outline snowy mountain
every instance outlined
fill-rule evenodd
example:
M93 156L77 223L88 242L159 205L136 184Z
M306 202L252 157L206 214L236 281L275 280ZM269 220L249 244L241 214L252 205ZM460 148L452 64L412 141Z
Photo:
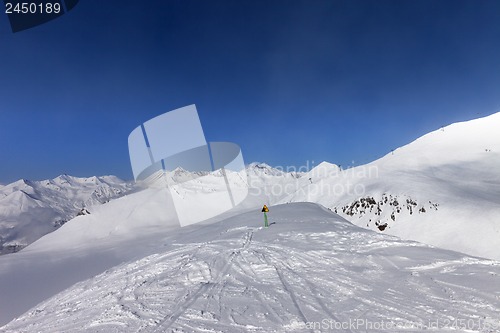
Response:
M500 293L496 287L500 271L500 263L436 248L359 228L333 213L315 204L299 203L271 207L270 215L272 224L269 228L262 228L261 213L255 210L214 223L174 229L155 240L156 249L142 257L147 251L136 253L138 258L109 269L98 275L78 283L37 305L23 315L1 328L3 332L218 332L278 332L347 331L377 332L390 330L415 332L427 329L437 331L452 329L471 332L492 332L500 327ZM48 283L35 271L43 285ZM67 225L51 235L64 232ZM20 258L27 257L21 250ZM58 281L62 272L56 272Z
M66 175L62 175L53 179L41 181L20 180L8 185L0 187L0 254L16 252L46 234L55 230L79 214L88 214L92 206L105 203L112 199L122 195L131 189L131 185L113 176L79 178Z
M451 125L428 134L370 164L341 171L328 165L321 165L310 171L311 182L279 202L315 202L331 209L357 225L414 240L475 255L500 259L500 171L500 112L488 117Z
M352 317L373 321L388 318L412 325L428 320L426 328L435 328L429 320L439 320L442 326L454 318L471 320L481 318L482 329L474 327L468 331L493 332L491 319L499 318L499 294L494 288L499 271L497 262L394 238L390 234L478 256L500 259L499 198L500 137L495 129L500 127L500 113L485 118L448 126L427 135L367 165L343 170L337 165L324 162L307 172L286 172L262 163L251 163L244 172L227 172L227 180L237 189L249 186L249 196L238 206L220 215L220 195L227 185L221 172L194 174L181 169L155 174L130 192L123 191L106 205L93 205L89 214L78 216L19 252L0 257L0 326L30 311L0 330L19 331L65 331L84 326L87 330L144 331L197 331L190 324L217 331L309 331L308 322L323 318L342 321ZM4 211L13 212L18 206L34 212L41 201L34 182L27 181L9 194L15 196ZM214 216L205 222L181 228L178 217L179 208L203 216ZM263 204L271 205L271 229L260 229L262 217L260 211ZM159 303L151 295L163 295ZM318 203L327 209L303 202ZM58 199L50 203L59 208ZM12 184L0 189L4 193ZM470 328L459 326L459 332ZM355 227L346 220L364 228Z

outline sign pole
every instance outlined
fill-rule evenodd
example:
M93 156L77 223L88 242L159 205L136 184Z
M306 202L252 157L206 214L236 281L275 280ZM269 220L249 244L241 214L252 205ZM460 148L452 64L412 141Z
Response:
M268 205L264 205L261 211L264 213L264 217L265 227L267 228L269 226L268 221L267 212L269 212L269 210L267 206Z

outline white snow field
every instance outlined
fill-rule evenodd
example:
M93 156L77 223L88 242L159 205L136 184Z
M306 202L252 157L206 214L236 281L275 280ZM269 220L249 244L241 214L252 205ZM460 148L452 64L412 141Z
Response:
M500 329L500 291L498 287L500 263L436 248L359 228L330 211L311 203L297 203L270 207L270 228L262 228L262 213L255 210L213 224L195 225L173 230L157 241L156 252L137 260L119 265L87 280L78 283L34 307L25 314L1 328L2 332L288 332L378 332L382 331L415 332L426 330L433 332L494 332Z

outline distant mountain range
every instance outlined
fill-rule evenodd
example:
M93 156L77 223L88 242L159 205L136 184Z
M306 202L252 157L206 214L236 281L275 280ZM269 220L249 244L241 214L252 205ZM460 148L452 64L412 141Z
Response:
M10 253L18 251L44 235L56 230L68 221L80 214L87 214L90 207L106 203L110 200L121 196L132 188L132 184L113 176L79 178L66 175L62 175L53 179L41 181L20 180L5 186L0 186L0 254Z
M296 202L312 202L320 204L359 226L442 247L481 256L500 259L500 180L500 112L484 118L450 125L430 133L369 164L344 170L334 164L323 162L307 172L286 172L262 163L251 163L245 171L250 191L247 200L238 207L239 211L263 205ZM132 191L148 191L144 183L136 187L113 176L84 178L77 178L64 175L51 180L36 182L22 180L0 188L0 244L3 253L19 250L45 234L55 230L75 216L92 212L94 207ZM176 191L198 191L215 207L219 201L210 201L224 184L220 173L191 173L179 168L165 175L160 173L152 176L147 186L161 188L166 186L165 177L172 183L182 184ZM228 172L228 179L242 187L243 171L239 174ZM184 207L195 209L200 202L184 202ZM130 201L127 206L142 205L146 203ZM195 185L186 180L198 179Z

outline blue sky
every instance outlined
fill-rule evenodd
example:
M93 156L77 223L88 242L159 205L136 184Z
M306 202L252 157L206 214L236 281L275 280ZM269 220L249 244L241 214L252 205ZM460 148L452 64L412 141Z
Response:
M262 161L274 166L303 165L308 161L318 163L325 160L345 166L370 162L432 130L453 122L472 119L500 111L500 1L425 0L391 1L294 1L205 1L201 0L115 1L82 0L72 11L46 24L14 34L10 30L6 15L0 14L0 184L22 178L33 179L52 178L63 173L79 176L114 174L126 179L132 178L127 145L128 134L142 122L170 110L190 104L196 104L208 141L230 141L240 144L246 162Z

